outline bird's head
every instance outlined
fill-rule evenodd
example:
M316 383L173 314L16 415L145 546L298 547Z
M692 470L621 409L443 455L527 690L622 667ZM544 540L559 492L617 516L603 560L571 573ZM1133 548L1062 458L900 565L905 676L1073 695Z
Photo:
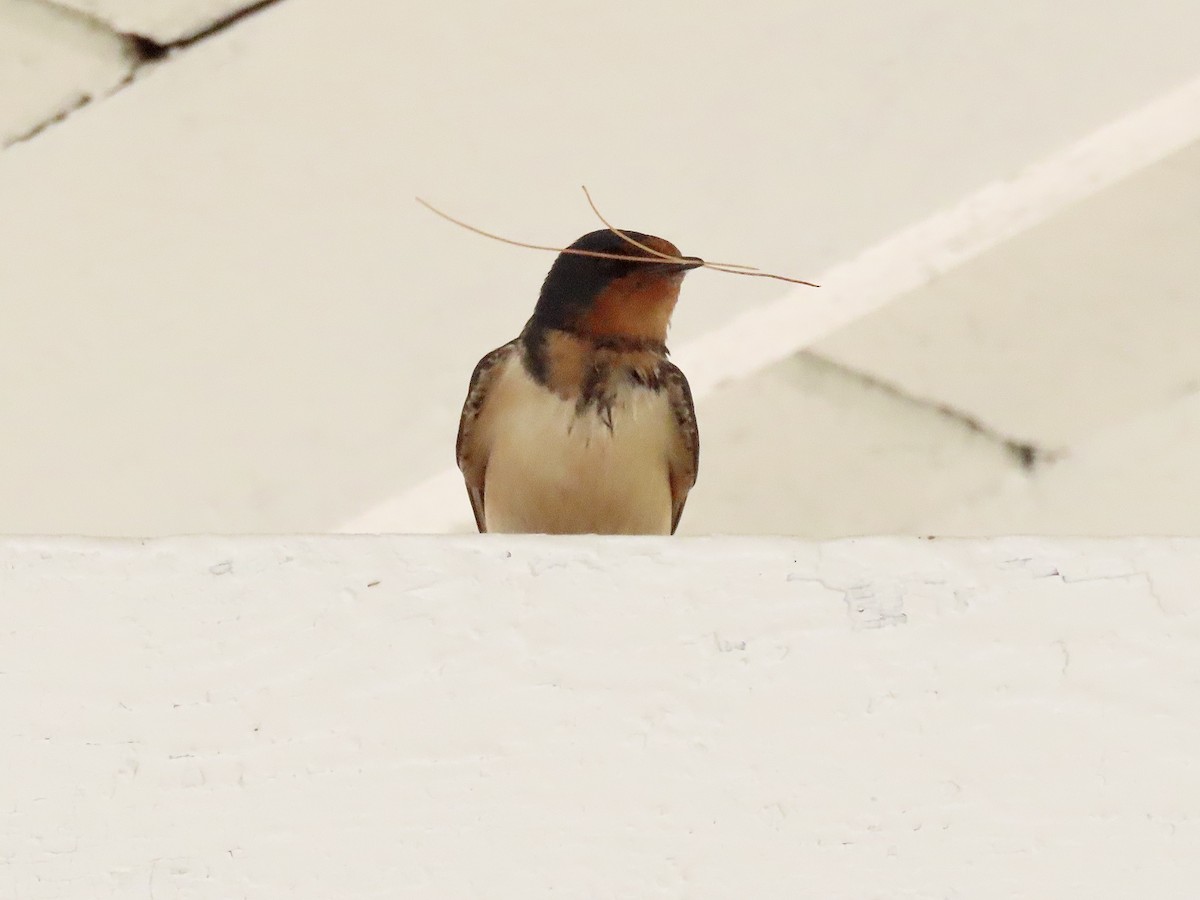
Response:
M544 281L534 313L534 321L544 327L563 329L594 338L617 337L664 342L683 277L687 270L703 265L703 260L695 257L681 257L678 249L666 239L633 231L623 231L632 240L673 258L662 259L632 244L609 229L589 233L575 241L568 249L610 254L632 259L611 259L564 252L557 257Z

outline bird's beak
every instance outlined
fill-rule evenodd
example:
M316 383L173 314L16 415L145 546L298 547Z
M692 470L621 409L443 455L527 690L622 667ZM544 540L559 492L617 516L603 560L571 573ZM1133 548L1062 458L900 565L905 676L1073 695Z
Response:
M704 260L697 257L683 257L681 262L662 262L660 270L670 273L681 273L704 265Z

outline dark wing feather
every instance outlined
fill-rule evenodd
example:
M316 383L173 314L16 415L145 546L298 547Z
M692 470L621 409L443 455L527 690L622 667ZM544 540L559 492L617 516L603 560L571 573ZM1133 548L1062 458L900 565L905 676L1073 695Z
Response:
M686 378L679 368L668 362L663 362L661 370L662 381L668 393L669 403L677 425L675 444L671 449L669 471L672 500L672 535L676 531L690 490L697 478L699 458L699 437L692 395Z
M474 428L484 407L496 377L501 370L501 364L518 350L518 341L514 340L486 354L479 362L472 373L461 417L456 443L456 456L457 464L463 474L479 533L486 532L484 512L484 478L486 471L489 448L481 446Z

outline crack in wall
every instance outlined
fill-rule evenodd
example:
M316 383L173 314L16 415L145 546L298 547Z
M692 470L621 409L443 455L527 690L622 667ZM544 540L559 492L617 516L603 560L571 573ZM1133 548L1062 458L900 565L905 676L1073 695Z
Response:
M257 0L257 2L241 7L191 33L167 42L160 42L148 36L131 32L119 32L120 37L127 41L139 66L156 62L177 51L184 50L221 33L244 20L253 16L283 1L281 0Z
M0 150L30 141L48 129L65 121L75 113L97 101L112 97L132 84L144 69L158 64L176 53L190 48L283 1L281 0L260 0L238 9L186 35L168 42L162 42L135 32L121 32L103 19L63 5L52 0L39 1L65 15L87 22L92 27L106 31L120 39L123 45L123 54L129 65L127 73L108 91L98 94L84 92L62 109L1 145Z
M95 97L90 93L84 92L56 113L23 132L11 138L0 147L0 152L9 147L31 140L49 128L64 121L75 112L91 104Z
M846 366L811 350L806 350L799 355L827 369L911 406L932 411L1001 446L1022 470L1031 472L1043 465L1055 462L1061 458L1061 452L1042 447L1030 442L1017 440L1001 433L970 414L944 403L912 395L891 383Z

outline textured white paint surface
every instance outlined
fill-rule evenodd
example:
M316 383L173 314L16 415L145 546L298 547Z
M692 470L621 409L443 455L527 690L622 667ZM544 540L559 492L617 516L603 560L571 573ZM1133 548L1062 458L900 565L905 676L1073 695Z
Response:
M174 539L144 542L25 539L0 542L0 896L17 898L454 897L1193 898L1200 869L1200 541L948 541L880 539L818 544L783 539L373 538Z

